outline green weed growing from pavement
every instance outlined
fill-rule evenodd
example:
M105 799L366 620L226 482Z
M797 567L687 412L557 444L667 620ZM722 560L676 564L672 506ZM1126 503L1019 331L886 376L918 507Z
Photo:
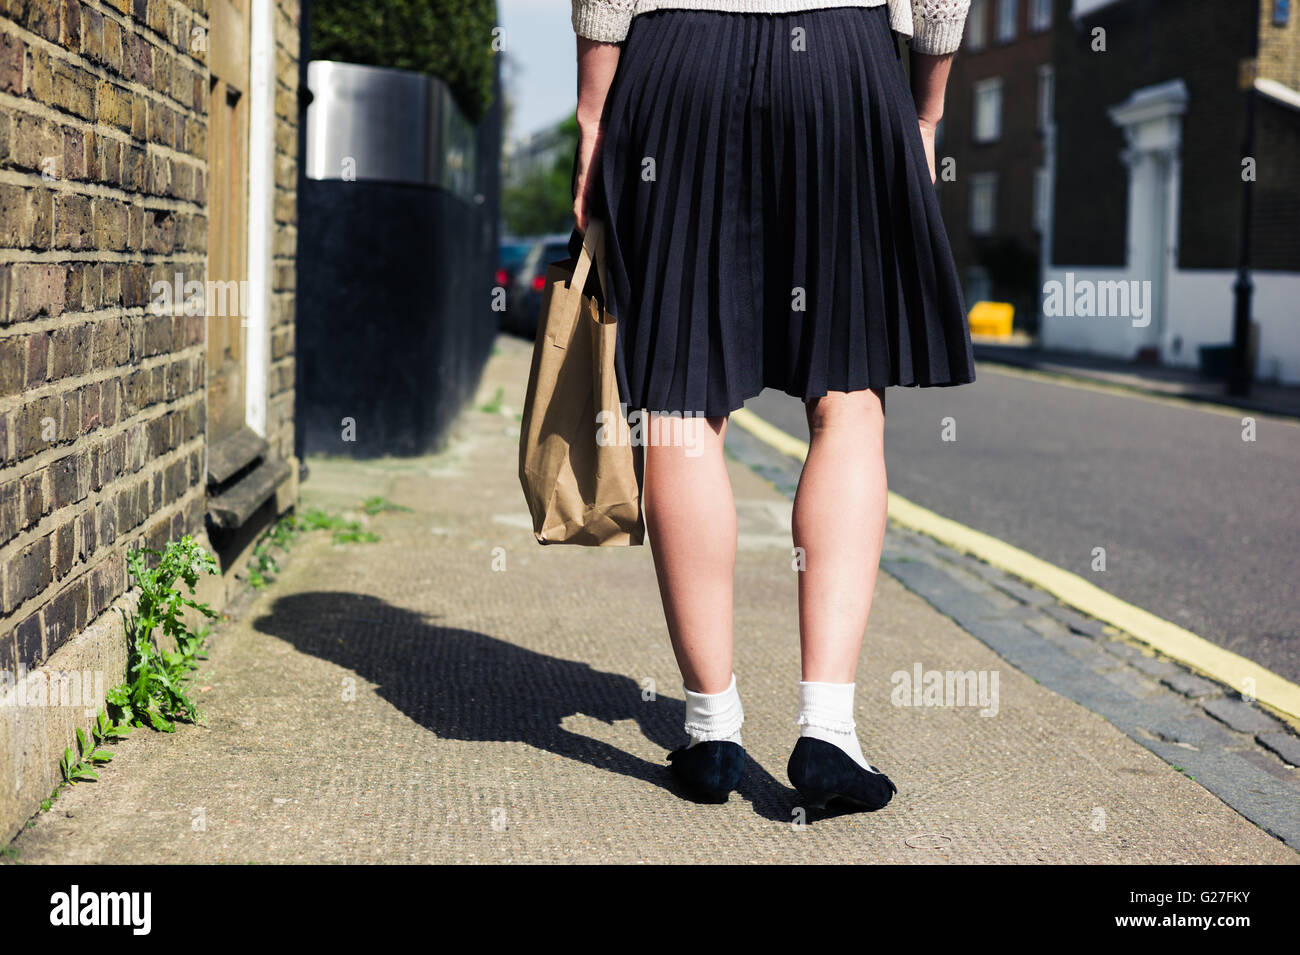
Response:
M89 734L79 726L76 730L77 751L75 755L71 747L66 748L60 763L60 769L63 779L47 799L41 800L39 812L45 812L51 809L54 801L65 787L81 782L99 781L94 767L111 761L113 753L101 748L109 740L125 738L131 731L129 727L114 725L105 710L101 708ZM0 858L19 862L19 851L15 846L0 847ZM24 828L31 829L35 823L35 818L29 819Z
M254 547L249 566L248 577L250 586L257 589L267 586L281 570L274 550L287 553L291 545L302 533L320 530L332 530L334 543L367 543L380 541L379 535L364 529L359 521L346 519L318 508L312 508L297 514L286 514L262 535ZM385 512L412 510L380 496L373 496L362 501L361 508L370 517Z
M274 552L274 548L286 553L299 532L294 514L286 514L262 534L255 545L249 567L249 583L255 590L264 587L274 579L271 575L280 573L280 567Z
M250 586L256 589L261 589L273 580L272 575L280 572L279 564L275 557L264 543L260 542L255 546L249 569L248 579Z
M201 573L218 574L215 559L188 534L179 541L169 543L162 553L151 549L131 550L127 556L129 573L141 592L135 613L124 613L128 645L127 682L109 691L106 698L114 725L152 726L156 730L173 733L176 720L198 721L197 709L184 684L206 654L204 646L209 628L192 629L182 617L187 607L211 619L217 614L207 605L192 598ZM161 649L156 639L157 632L174 644L175 650ZM146 563L147 557L158 557L157 565L151 569ZM186 586L190 597L176 587L178 580Z
M150 726L156 730L173 733L176 720L197 721L198 712L184 685L201 659L207 659L204 647L209 630L208 625L194 631L182 617L187 606L210 619L216 616L209 606L193 598L200 574L218 574L216 560L188 534L179 541L170 542L162 552L149 549L130 550L127 555L128 571L141 593L134 613L123 612L127 643L127 682L108 690L105 707L100 710L89 732L76 728L76 750L67 746L59 764L63 780L40 805L40 812L49 811L63 789L76 783L98 781L96 768L112 760L114 754L102 747L106 742L127 737L133 726ZM160 634L174 645L174 651L159 646L155 635ZM0 855L17 861L17 850L2 849ZM152 556L159 559L152 569L145 561ZM186 586L189 596L176 587L178 581Z
M336 530L333 538L336 543L371 543L379 541L380 537L375 533L362 529L359 522L352 521L344 530Z
M375 542L380 539L378 535L363 529L359 521L350 521L318 509L312 509L305 512L299 520L303 530L332 530L335 543L358 543Z
M134 613L123 612L127 644L127 682L111 689L89 732L80 727L76 729L76 750L67 746L59 764L63 780L40 805L40 812L48 811L64 787L81 782L99 781L96 768L112 760L114 753L103 748L104 743L128 736L132 726L149 726L163 732L173 732L176 719L197 720L197 709L186 692L185 683L198 660L207 658L204 647L209 627L193 630L182 618L186 606L209 618L217 616L208 606L192 598L201 573L217 574L216 560L189 535L159 551L148 549L130 550L127 555L128 571L141 593ZM172 642L176 650L162 649L155 638L158 633ZM158 557L157 565L151 569L145 564L148 557ZM176 588L177 580L186 585L189 597Z
M298 518L298 522L302 530L306 531L319 530L331 530L342 527L345 523L342 518L317 508L305 510Z
M491 414L497 414L501 413L506 390L502 387L498 387L492 399L479 408L480 411Z
M113 753L99 747L108 740L122 738L130 733L130 727L113 725L105 711L101 709L89 735L80 727L76 728L77 752L75 757L72 748L66 748L60 764L64 785L82 781L98 781L98 776L93 767L111 761ZM50 800L42 801L42 809L48 809L52 799L56 797L60 790L56 789Z
M128 645L127 682L111 689L89 733L78 727L76 752L68 746L59 765L64 780L39 807L42 812L49 810L65 786L99 779L95 767L111 761L113 753L102 748L104 742L128 736L132 726L149 726L162 732L174 732L176 720L197 721L198 711L185 686L199 660L206 659L205 644L210 628L192 629L182 618L187 607L211 619L216 613L193 597L200 574L218 574L217 561L188 534L179 541L169 543L162 552L146 549L128 551L127 560L131 578L141 592L135 613L123 613ZM379 541L379 536L364 530L358 521L350 521L315 508L298 516L286 514L261 536L254 548L249 577L251 586L264 587L280 568L271 548L286 551L303 531L332 529L336 543ZM362 502L366 514L411 510L379 496ZM2 847L0 857L17 861L17 849ZM176 647L173 651L161 648L155 638L159 633ZM146 566L149 557L159 558L154 568ZM189 596L177 587L178 582L185 585Z

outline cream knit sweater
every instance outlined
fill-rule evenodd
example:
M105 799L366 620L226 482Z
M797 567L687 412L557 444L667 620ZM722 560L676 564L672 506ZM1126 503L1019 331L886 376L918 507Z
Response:
M572 0L572 21L576 33L589 39L606 42L622 42L635 15L665 8L754 13L788 13L830 7L873 7L888 3L892 29L910 37L910 47L918 53L940 55L955 52L959 45L971 0Z

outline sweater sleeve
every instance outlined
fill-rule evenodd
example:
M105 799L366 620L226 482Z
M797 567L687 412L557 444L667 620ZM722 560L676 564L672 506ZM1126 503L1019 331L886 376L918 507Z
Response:
M942 55L955 52L960 45L965 22L970 6L970 0L911 0L913 11L913 34L910 41L910 48L921 54Z
M575 32L580 36L597 41L618 43L624 40L629 30L635 7L635 0L572 0L572 22Z

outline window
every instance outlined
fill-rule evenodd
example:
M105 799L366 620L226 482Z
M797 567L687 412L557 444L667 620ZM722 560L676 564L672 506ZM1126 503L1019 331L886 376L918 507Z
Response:
M987 0L972 0L967 19L967 48L971 51L979 50L987 46Z
M1046 232L1048 218L1050 199L1048 192L1049 181L1047 168L1039 168L1034 171L1032 217L1034 230L1040 233Z
M1014 41L1016 37L1016 32L1018 9L1018 0L998 0L997 38L1000 43L1009 43Z
M1029 29L1034 32L1041 32L1050 28L1052 19L1052 0L1031 0Z
M988 173L971 174L969 230L974 235L991 235L996 227L996 197L997 173Z
M1000 78L991 78L974 83L974 107L973 138L976 143L987 143L996 141L1000 138L1002 106L1002 82Z
M1037 111L1037 127L1040 131L1044 131L1053 123L1054 107L1054 74L1053 67L1049 64L1038 67L1037 75Z
M1274 26L1284 27L1288 24L1291 4L1289 0L1273 0L1273 11L1272 22Z

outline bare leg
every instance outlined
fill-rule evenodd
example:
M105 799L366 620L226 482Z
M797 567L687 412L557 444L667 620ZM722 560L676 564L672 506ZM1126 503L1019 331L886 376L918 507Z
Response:
M806 565L799 577L799 610L803 680L841 684L853 683L871 606L886 523L887 485L883 444L884 422L884 397L882 389L832 393L805 405L812 439L793 505L794 545L803 549Z
M651 429L659 428L656 441L645 446L644 505L648 531L668 629L685 688L700 693L720 693L729 687L732 675L733 578L737 543L737 523L734 501L722 451L727 417L674 419L652 415Z

